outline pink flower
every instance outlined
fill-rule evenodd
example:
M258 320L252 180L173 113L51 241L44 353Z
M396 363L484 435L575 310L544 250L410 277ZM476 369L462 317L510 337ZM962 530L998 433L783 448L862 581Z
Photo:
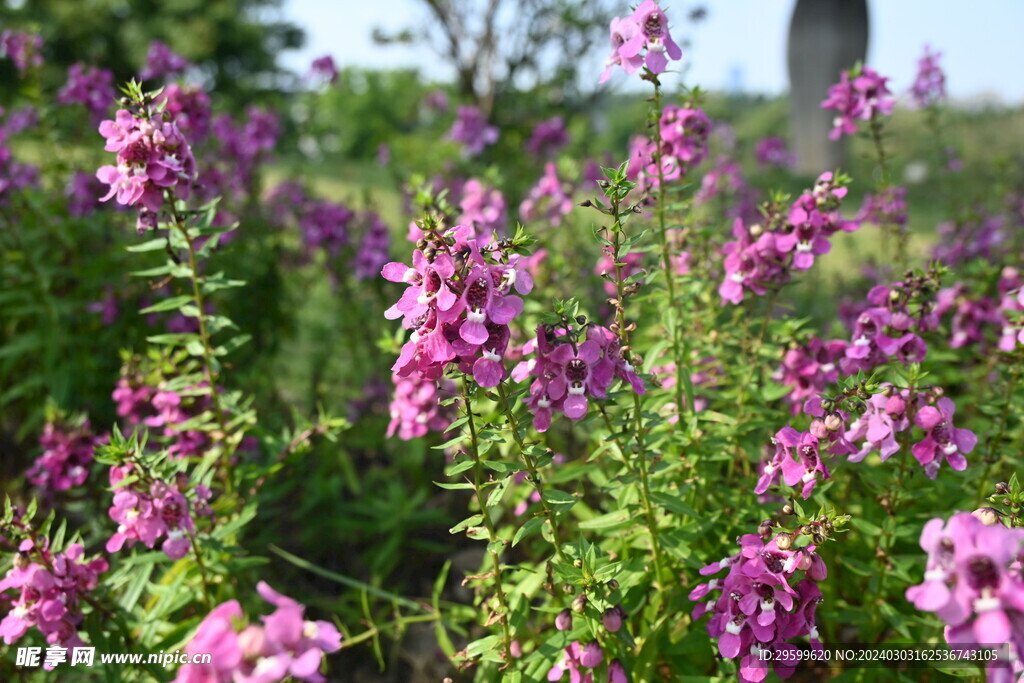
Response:
M970 453L977 443L977 436L969 430L953 427L952 420L955 409L953 401L947 397L941 397L934 406L926 406L920 409L914 417L914 423L926 432L924 439L913 446L913 455L924 467L929 478L935 478L943 456L948 464L955 470L965 470L967 463L964 455Z
M469 106L459 106L457 116L449 133L451 139L462 144L464 155L468 157L477 157L486 146L493 145L499 137L499 133L496 127L488 125L487 121L483 114L477 107Z
M856 120L870 120L877 116L890 114L894 106L894 101L886 84L888 80L870 68L860 66L842 73L840 82L830 87L827 98L820 106L838 111L830 138L837 141L842 135L850 135L857 131Z
M653 74L661 74L667 69L669 59L678 60L682 58L682 51L670 35L666 16L655 0L644 0L629 18L614 18L611 23L612 54L609 58L606 69L598 81L602 83L608 79L613 66L620 65L627 74L633 73L644 63ZM641 53L646 49L646 55L642 57Z

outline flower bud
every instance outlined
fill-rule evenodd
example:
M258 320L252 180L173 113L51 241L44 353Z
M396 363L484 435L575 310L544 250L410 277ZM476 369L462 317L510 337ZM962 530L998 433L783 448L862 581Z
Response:
M608 683L628 683L628 678L621 662L617 659L609 663L608 672Z
M792 544L793 540L792 535L787 533L780 533L775 536L775 542L777 547L782 550L786 550L790 548Z
M575 587L569 583L565 583L563 586L563 592L572 595L575 591Z
M997 494L1002 494L1004 495L1009 493L1009 488L1007 482L998 482L995 486L995 490Z
M583 560L579 558L578 557L575 561L574 559L573 566L578 569L579 569L583 567Z
M603 652L597 641L592 641L584 646L580 654L580 664L585 667L593 669L601 665L603 657Z
M827 415L824 420L824 425L827 430L831 432L836 432L840 430L843 425L843 418L837 413L834 412Z
M785 504L782 509L782 513L785 515L792 515L796 512L791 504Z
M618 589L620 585L618 581L614 579L610 579L606 584L609 591L613 591Z
M759 524L758 532L762 539L767 541L771 536L772 532L771 530L773 526L771 520L764 520Z
M522 655L522 649L521 645L517 640L513 640L509 646L509 651L511 655L514 659L519 659Z
M585 593L582 593L573 600L571 608L574 613L580 614L584 613L588 601Z
M28 567L30 563L30 559L28 553L23 551L19 550L16 554L14 558L13 563L14 568L20 569L24 569Z
M973 516L987 526L994 526L1000 522L1000 517L999 513L996 509L989 507L983 507L972 512Z
M555 619L555 625L557 630L562 631L566 631L572 629L572 613L570 609L566 608L559 612Z
M621 629L623 621L623 611L620 605L606 609L602 616L602 623L609 632L616 632Z

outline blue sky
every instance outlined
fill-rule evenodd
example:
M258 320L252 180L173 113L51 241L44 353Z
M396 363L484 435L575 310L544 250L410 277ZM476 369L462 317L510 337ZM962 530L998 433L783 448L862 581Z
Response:
M926 43L943 53L941 64L947 73L947 88L954 98L997 97L1008 104L1024 103L1024 39L1024 0L978 0L975 4L957 0L868 0L872 26L867 63L891 78L890 86L898 92L908 88L913 78L917 59ZM774 94L786 91L785 40L794 0L710 0L704 3L663 0L669 17L681 25L684 14L702 3L708 8L708 18L690 31L688 84L699 84L706 89L726 89L738 79L746 90ZM374 25L393 30L423 24L427 16L420 0L389 0L385 2L306 0L287 0L284 15L307 30L307 47L284 57L285 64L302 73L314 57L330 53L339 65L374 67L416 66L428 76L444 81L449 75L430 51L376 46L370 38ZM604 44L594 56L595 82L605 56ZM612 85L625 85L624 76ZM624 0L622 14L631 3Z

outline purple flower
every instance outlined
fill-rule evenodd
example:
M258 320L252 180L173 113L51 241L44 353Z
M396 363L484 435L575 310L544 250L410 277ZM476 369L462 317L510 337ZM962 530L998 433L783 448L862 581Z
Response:
M828 97L821 106L838 112L829 138L836 140L843 135L850 135L857 131L856 120L869 120L881 115L889 115L894 107L894 101L886 84L889 80L868 67L857 67L842 73L840 82L829 88Z
M424 436L430 431L443 432L455 417L455 406L442 406L441 401L445 396L454 395L456 386L448 379L426 380L416 375L403 377L396 374L392 377L394 384L394 394L390 406L391 419L386 434L389 438L397 434L400 439L409 440Z
M81 62L69 66L67 82L58 93L57 102L64 105L80 104L84 106L91 115L97 125L107 114L115 99L115 92L113 86L113 73L109 70L93 67L86 68Z
M158 40L153 40L150 45L145 66L139 74L140 80L158 79L181 74L192 66L185 58L173 52L168 45Z
M609 77L613 66L620 65L627 74L634 73L643 63L653 74L661 74L667 69L669 59L678 60L682 58L682 51L669 34L668 21L664 12L655 0L644 0L628 18L613 18L610 28L611 33L612 53L608 60L606 69L601 76L599 82L604 83ZM646 56L640 55L646 48Z
M93 460L93 450L107 439L106 435L97 436L92 433L87 418L80 426L48 421L39 440L43 453L26 473L26 478L34 485L43 489L49 493L64 491L84 484L89 474L89 467Z
M232 600L215 608L202 622L185 650L188 654L207 653L212 655L210 664L187 664L179 668L175 683L227 683L234 681L270 683L290 677L311 683L321 683L326 680L319 671L325 654L337 651L341 645L341 635L331 622L305 620L305 607L291 598L279 594L263 581L256 586L259 594L276 608L272 614L262 617L263 626L252 624L245 626L244 616L237 601Z
M84 617L81 611L82 596L97 587L98 575L108 570L108 563L101 557L85 563L83 545L76 543L69 545L64 552L52 552L45 538L40 541L22 540L18 547L17 560L0 583L0 592L14 589L19 591L10 610L0 623L0 634L5 644L10 645L27 633L34 626L49 644L65 647L85 647L84 643L78 635L78 628Z
M762 681L767 673L767 661L760 652L794 648L787 640L808 635L813 647L820 648L815 620L816 607L821 601L821 592L815 582L826 578L828 571L813 545L793 550L779 548L776 538L766 542L757 534L748 534L739 538L740 552L704 568L699 572L705 576L729 570L725 579L714 579L693 589L688 597L698 603L691 615L696 620L707 614L713 614L706 627L709 636L718 640L718 651L721 656L739 660L739 679L744 682ZM780 656L772 665L780 678L792 674L793 666ZM804 577L794 587L789 584L797 571L804 571Z
M448 136L454 141L462 144L464 155L471 158L479 155L486 146L492 145L498 140L499 132L496 127L488 125L487 121L483 114L477 107L469 106L459 106L457 116Z
M165 189L173 191L177 198L188 199L196 172L196 165L189 145L172 121L142 118L122 109L117 112L116 119L104 121L98 129L107 140L105 151L117 152L117 165L102 166L97 172L97 178L110 186L109 192L100 201L106 201L116 196L117 202L125 206L138 206L140 213L138 227L141 232L156 221L149 219L149 214L158 214L164 201L163 193Z
M953 401L947 397L941 397L934 406L926 406L920 409L914 417L914 423L926 432L925 438L914 445L912 450L915 457L925 469L928 478L935 478L943 457L954 470L964 470L967 465L965 454L969 454L977 443L977 436L969 430L954 427L952 421L955 408Z
M544 168L544 174L522 202L519 208L520 218L526 222L543 220L555 227L561 225L562 219L570 213L575 205L571 197L572 189L566 185L559 179L556 166L553 162L547 162Z
M38 67L43 64L42 50L43 42L41 35L9 30L4 30L0 35L0 56L6 56L12 60L20 73L32 68Z
M791 167L795 162L795 156L788 150L786 142L784 138L776 136L769 136L758 141L755 146L755 157L758 163L762 167L774 167L786 169Z
M920 610L933 612L948 624L945 634L947 642L954 644L985 643L1010 643L1014 655L1019 656L1024 650L1024 588L1019 569L1019 558L1024 539L1024 530L1006 528L1000 524L986 525L969 513L960 512L952 516L945 525L941 519L932 519L922 530L921 547L929 554L923 583L906 589L906 597Z
M534 128L526 147L530 154L539 159L549 158L553 156L569 142L569 136L565 128L564 120L560 115L539 123Z
M918 70L913 84L910 90L911 97L916 105L921 108L926 108L932 106L945 99L945 76L938 62L942 53L931 51L930 46L925 45L924 53L918 62Z
M338 71L332 56L330 55L325 55L313 60L307 77L314 82L326 85L332 85L336 83L338 76Z

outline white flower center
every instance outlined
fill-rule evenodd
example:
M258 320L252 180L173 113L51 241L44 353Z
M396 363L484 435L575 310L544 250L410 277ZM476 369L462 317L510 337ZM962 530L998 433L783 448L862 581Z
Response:
M947 573L945 570L938 568L932 569L925 572L924 577L924 581L944 581L947 577Z
M472 323L483 323L486 319L486 314L480 309L475 309L467 312L466 316L468 321Z
M484 349L482 353L483 357L487 360L495 362L499 362L501 359L499 355L495 352Z
M541 398L536 401L539 408L545 409L550 408L551 404L550 400L543 398Z
M976 599L973 603L975 612L980 613L995 610L1001 608L1001 600L997 597L991 596Z
M568 392L570 395L579 396L583 395L585 392L585 388L581 385L573 385L568 388Z
M725 630L729 633L733 635L739 635L742 630L743 624L738 624L734 621L730 620L725 626Z
M805 473L801 479L802 483L808 483L814 480L816 475L815 471L812 470Z

